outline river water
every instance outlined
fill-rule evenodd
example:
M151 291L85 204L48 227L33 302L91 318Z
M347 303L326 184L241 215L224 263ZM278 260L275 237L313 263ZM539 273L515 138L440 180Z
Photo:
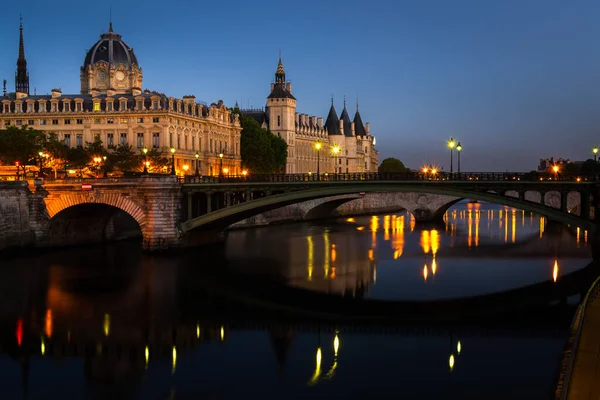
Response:
M407 212L231 231L224 245L164 256L142 254L138 241L51 251L1 260L0 274L0 399L165 399L302 398L515 399L546 399L551 395L561 354L579 295L534 314L532 320L444 330L432 325L391 329L347 326L291 320L275 310L275 322L281 314L281 323L267 324L257 305L250 308L240 305L247 300L227 300L243 286L250 292L262 282L271 282L331 297L394 302L445 300L496 293L548 281L556 281L591 264L591 253L586 232L545 223L544 218L519 210L488 204L458 203L446 213L444 226L418 226Z

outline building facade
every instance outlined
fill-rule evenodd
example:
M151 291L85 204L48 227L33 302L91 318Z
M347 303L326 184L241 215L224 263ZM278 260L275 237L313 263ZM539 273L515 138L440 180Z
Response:
M113 29L111 22L109 29L87 52L80 74L81 90L79 94L63 94L60 89L52 89L50 95L29 94L29 78L25 57L22 22L20 28L19 51L14 93L7 93L5 81L4 94L0 98L0 128L11 126L27 126L50 133L54 133L70 147L84 146L98 136L106 147L128 144L140 150L156 148L169 157L171 148L175 148L175 166L178 174L194 174L197 161L201 175L217 175L222 170L229 174L241 174L240 138L241 128L238 116L234 114L220 101L209 105L198 103L193 95L175 98L156 91L142 90L143 75L141 67L133 51Z
M378 167L378 153L375 148L376 142L375 136L371 135L369 123L363 124L357 103L354 119L350 119L345 100L342 112L339 118L332 101L328 116L323 125L323 118L300 113L296 111L296 99L292 93L292 84L286 80L286 74L280 58L275 75L275 82L271 84L271 89L264 109L241 110L243 113L255 119L264 128L283 138L288 145L287 173L339 173L376 172Z

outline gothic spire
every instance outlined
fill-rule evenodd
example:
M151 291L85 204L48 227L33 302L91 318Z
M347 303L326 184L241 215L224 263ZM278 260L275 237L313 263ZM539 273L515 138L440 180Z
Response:
M275 75L276 77L276 83L285 83L285 72L281 58L281 55L279 58L277 70Z
M20 17L20 32L19 49L19 53L17 63L17 69L15 79L16 92L19 92L29 94L29 78L27 70L27 63L25 58L24 45L23 32L22 17Z

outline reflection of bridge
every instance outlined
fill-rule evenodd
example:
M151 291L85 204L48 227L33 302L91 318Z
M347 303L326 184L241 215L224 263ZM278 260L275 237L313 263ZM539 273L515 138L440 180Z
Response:
M593 204L594 211L599 205L597 184L591 181L533 180L527 174L457 174L452 181L446 176L436 180L426 179L420 174L407 173L403 174L348 174L316 177L312 175L275 175L240 178L189 178L182 185L172 176L145 175L138 178L52 181L36 181L36 190L31 194L23 183L7 184L1 188L15 191L11 201L22 210L36 244L76 244L83 240L96 241L111 237L119 227L114 215L117 209L134 219L144 239L144 248L151 250L202 243L218 239L218 233L229 225L254 215L295 203L335 196L330 208L320 205L322 212L331 211L344 202L354 200L354 195L340 200L339 195L353 195L370 192L395 192L419 194L412 205L402 205L419 220L440 220L447 209L461 198L477 199L530 211L560 222L588 230L595 230L595 225L590 218ZM569 196L578 196L581 207L569 207ZM560 198L559 204L551 204L549 194ZM438 205L438 199L450 195L444 203ZM23 223L18 223L20 232L23 239ZM570 208L580 211L569 212Z

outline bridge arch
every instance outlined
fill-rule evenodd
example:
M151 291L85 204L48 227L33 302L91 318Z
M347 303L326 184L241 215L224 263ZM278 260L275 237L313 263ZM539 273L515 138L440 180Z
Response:
M559 209L512 196L506 196L502 193L477 191L459 186L426 186L415 183L395 182L381 182L348 184L322 187L292 191L276 195L264 197L224 208L187 221L180 224L180 229L183 233L198 228L224 229L228 226L245 218L284 206L304 201L331 196L353 194L364 192L396 192L430 194L453 196L459 200L465 198L490 202L517 208L536 213L557 221L595 231L596 226L593 222L573 214L563 212ZM449 203L447 207L453 205Z
M68 208L84 204L102 204L114 207L130 215L137 222L141 230L146 224L146 220L145 213L142 207L134 201L117 193L99 193L96 191L82 192L66 195L62 194L57 199L47 198L45 200L47 213L50 219L54 218L60 212Z

